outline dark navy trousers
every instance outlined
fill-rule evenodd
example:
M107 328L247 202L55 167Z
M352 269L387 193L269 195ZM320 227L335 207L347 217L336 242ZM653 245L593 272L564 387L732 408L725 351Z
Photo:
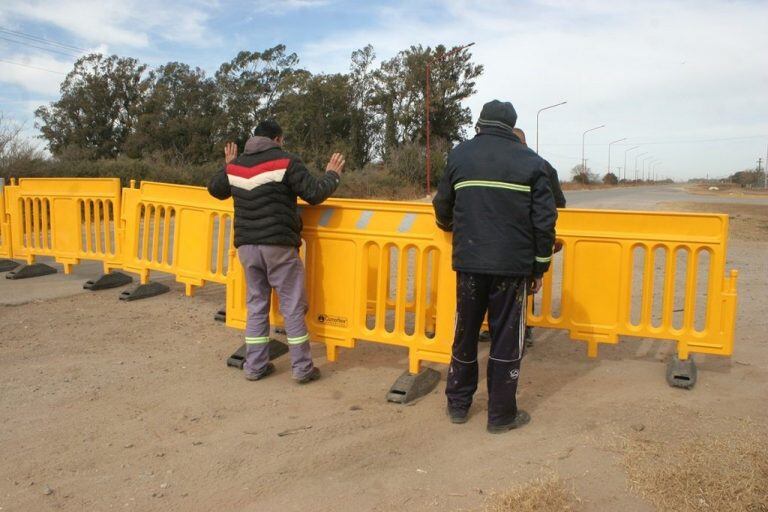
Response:
M501 425L511 422L517 414L516 394L520 371L520 365L524 350L524 341L528 278L519 276L499 276L484 274L457 272L457 306L455 335L446 388L448 408L468 411L478 384L478 335L487 311L488 315L491 344L487 370L488 406L488 424Z

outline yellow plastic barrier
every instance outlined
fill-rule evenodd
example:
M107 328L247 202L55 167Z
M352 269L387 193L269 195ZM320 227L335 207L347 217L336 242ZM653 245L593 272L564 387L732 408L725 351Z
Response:
M619 335L676 340L679 359L687 359L690 352L723 355L732 355L735 323L737 270L733 270L725 277L728 227L728 215L566 209L561 211L557 225L558 239L563 241L562 272L555 268L545 276L540 308L528 319L531 325L569 330L571 338L586 341L589 355L595 358L599 343L617 344Z
M4 187L4 181L0 178L0 258L13 258L11 237L10 220L6 214L5 195L3 191Z
M138 189L132 181L130 188L123 189L123 206L122 221L125 233L122 269L139 274L142 285L148 281L151 270L174 274L177 281L186 284L186 295L192 295L195 287L203 286L207 282L226 283L227 255L231 245L232 201L220 201L210 196L205 188L143 181Z
M121 191L119 179L106 178L84 179L56 178L23 178L5 187L5 202L8 214L13 257L26 259L31 265L37 256L51 256L64 266L65 273L69 273L72 266L84 259L104 261L105 269L120 267L120 234L113 223L121 210Z
M455 275L451 270L450 238L436 227L431 204L338 199L328 201L319 207L302 207L304 248L309 304L307 324L314 340L325 342L329 361L336 360L338 347L353 348L357 339L408 347L411 372L417 372L421 361L449 362L453 333L453 319L455 307ZM232 250L227 295L227 324L242 329L245 325L245 283L236 254ZM273 322L280 322L273 304Z
M587 342L589 356L596 357L598 343L617 343L619 335L676 340L680 359L686 359L691 352L725 355L732 354L736 300L736 270L725 279L727 224L726 215L637 212L568 209L560 212L557 235L565 247L545 279L536 314L529 315L530 325L569 330L571 338ZM418 372L421 360L448 363L453 336L455 304L455 274L451 269L451 237L436 228L430 204L345 200L332 200L318 207L302 207L309 301L308 326L313 340L326 342L329 360L336 360L338 347L353 347L357 339L409 347L410 372ZM231 250L227 292L227 324L242 329L245 325L245 282L235 253ZM281 323L273 300L273 325Z

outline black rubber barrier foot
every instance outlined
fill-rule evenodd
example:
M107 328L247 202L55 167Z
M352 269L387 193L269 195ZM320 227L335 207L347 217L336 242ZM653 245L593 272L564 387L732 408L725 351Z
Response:
M242 369L245 363L246 351L246 344L242 344L226 361L227 366ZM286 344L270 338L269 345L269 360L273 360L278 358L287 353L290 350Z
M37 263L30 265L24 265L17 270L10 272L6 275L6 279L23 279L43 276L57 273L57 269L45 264Z
M125 301L130 301L148 298L166 293L170 291L169 287L163 284L156 282L148 282L150 283L140 285L130 290L123 291L120 295L119 299Z
M441 379L441 375L438 371L428 368L426 368L417 374L412 374L406 370L395 382L390 389L387 395L387 401L404 404L426 395L432 391L437 385Z
M685 360L681 360L675 355L668 363L666 377L668 384L673 387L677 387L687 389L693 388L697 379L697 370L692 356Z
M214 320L217 321L222 322L226 322L226 309L222 307L214 316Z
M0 272L6 272L11 271L17 268L17 267L21 264L17 262L9 259L4 259L0 260Z
M87 281L82 288L94 291L114 288L126 285L132 283L133 279L130 276L120 272L111 272L107 274L104 274L97 279Z

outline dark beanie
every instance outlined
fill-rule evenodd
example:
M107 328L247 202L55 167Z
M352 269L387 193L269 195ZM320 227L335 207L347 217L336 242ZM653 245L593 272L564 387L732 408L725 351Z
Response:
M480 116L477 122L477 126L481 128L499 128L511 132L515 126L517 118L517 114L513 106L510 102L502 102L498 100L494 100L485 104L482 109Z

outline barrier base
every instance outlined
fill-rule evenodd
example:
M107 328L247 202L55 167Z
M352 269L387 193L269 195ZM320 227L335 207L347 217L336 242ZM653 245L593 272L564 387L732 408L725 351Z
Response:
M119 299L125 301L130 301L143 299L163 294L170 291L169 287L161 283L149 281L151 282L139 285L133 289L124 291L121 293Z
M107 274L104 274L97 279L87 281L82 288L94 291L113 288L123 286L133 282L133 278L126 274L119 272L111 272Z
M57 273L56 269L48 265L40 263L35 263L37 264L24 265L17 270L10 272L6 275L6 278L14 280L19 279L23 279L43 276Z
M675 355L668 363L666 377L668 384L673 387L677 387L687 389L693 388L697 379L697 370L692 355L686 360L681 360Z
M222 307L214 316L214 320L217 321L222 322L226 322L226 309Z
M426 368L417 374L412 374L406 370L395 382L390 389L387 395L387 401L391 402L404 404L426 395L432 391L437 385L441 379L441 375L438 371L428 368Z
M1 259L0 262L0 272L6 272L11 271L18 267L21 264L19 263L9 259Z
M244 367L246 352L246 345L242 344L227 360L226 363L228 367L234 367L240 369ZM286 344L270 338L269 345L269 359L273 360L289 352L289 349Z

